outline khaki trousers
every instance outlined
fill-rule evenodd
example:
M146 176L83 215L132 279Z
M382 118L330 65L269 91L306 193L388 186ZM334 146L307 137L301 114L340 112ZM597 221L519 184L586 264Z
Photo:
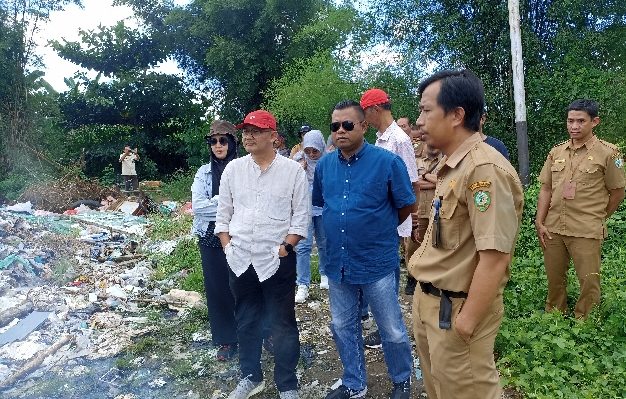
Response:
M546 247L544 251L544 260L546 273L548 281L548 293L545 307L546 311L558 310L564 313L567 312L567 272L571 258L580 284L580 296L575 306L574 313L575 318L586 318L596 304L600 303L600 261L602 240L598 239L575 237L551 233L552 240L546 240Z
M468 344L455 331L455 320L465 300L461 298L452 298L453 309L452 314L452 330L443 330L439 328L439 297L423 293L418 285L414 295L413 306L413 330L416 340L425 388L429 399L500 399L501 391L493 353L495 340L503 315L502 297L498 296L491 309L477 327Z

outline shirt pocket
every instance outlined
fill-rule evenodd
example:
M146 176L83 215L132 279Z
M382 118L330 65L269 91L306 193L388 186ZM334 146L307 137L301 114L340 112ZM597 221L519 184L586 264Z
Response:
M291 200L288 196L283 196L270 194L268 197L268 209L267 214L268 218L274 221L285 221L289 219L291 212Z
M603 180L604 170L603 165L596 163L589 163L585 162L579 166L579 173L582 184L590 184L599 180Z
M557 163L553 163L550 167L552 179L553 187L554 187L557 182L560 182L565 174L564 172L565 164L564 162L555 162Z
M453 195L451 194L443 198L439 214L440 220L441 243L440 248L452 250L459 247L460 239L460 228L458 218L452 218L458 205L458 199Z
M355 191L358 196L358 203L360 208L370 209L374 209L379 207L381 203L389 200L386 182L376 181L367 181L357 187Z

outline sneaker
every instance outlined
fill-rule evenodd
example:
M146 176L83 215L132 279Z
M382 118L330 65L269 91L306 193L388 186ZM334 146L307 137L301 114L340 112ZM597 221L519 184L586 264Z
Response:
M298 391L296 390L291 390L289 391L279 392L279 398L282 399L297 399L299 398Z
M380 334L378 330L364 337L364 346L368 348L380 348L382 347L382 343Z
M406 296L407 295L413 295L417 284L417 280L410 276L408 276L404 292Z
M308 297L309 293L308 291L308 287L305 285L298 285L297 294L296 292L295 301L297 303L304 303Z
M368 330L372 328L373 324L373 317L372 317L368 314L369 315L362 316L361 319L362 326L363 330Z
M340 386L328 393L325 398L328 399L341 399L360 398L364 398L367 392L367 387L361 390L354 390L349 388L344 385L340 385Z
M393 389L391 394L390 399L409 399L411 391L411 383L410 378L405 381L400 383L393 383Z
M218 350L216 357L218 361L227 361L233 358L236 354L238 349L237 345L225 344L226 345L221 345Z
M327 290L329 289L329 286L328 277L324 275L322 275L320 280L320 289L324 289Z
M228 399L247 399L260 392L265 388L265 381L255 382L250 380L249 376L240 380L236 388L229 394Z

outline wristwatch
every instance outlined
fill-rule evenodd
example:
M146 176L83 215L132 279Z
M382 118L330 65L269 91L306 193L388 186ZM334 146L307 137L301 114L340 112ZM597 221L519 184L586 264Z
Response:
M293 246L292 244L288 243L285 241L283 241L282 244L287 252L288 253L292 253L294 251Z

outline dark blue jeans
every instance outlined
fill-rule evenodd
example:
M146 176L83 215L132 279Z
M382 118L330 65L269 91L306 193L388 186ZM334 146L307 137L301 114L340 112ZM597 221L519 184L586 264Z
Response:
M368 302L381 335L382 347L389 374L393 383L399 383L405 381L410 377L412 368L412 352L397 295L397 280L395 270L377 281L366 284L350 284L329 280L330 290L331 329L344 369L342 380L344 385L351 389L358 390L364 389L367 384L367 377L360 317L360 295Z
M280 266L276 273L267 280L260 282L254 269L251 265L241 276L237 277L230 271L230 286L235 298L235 315L237 322L237 332L239 344L239 360L242 376L249 377L253 381L262 381L263 377L260 360L262 351L263 327L263 320L267 319L273 339L274 349L274 379L279 392L294 390L298 388L296 369L300 354L299 334L295 314L296 253L292 252L287 256L280 259Z

